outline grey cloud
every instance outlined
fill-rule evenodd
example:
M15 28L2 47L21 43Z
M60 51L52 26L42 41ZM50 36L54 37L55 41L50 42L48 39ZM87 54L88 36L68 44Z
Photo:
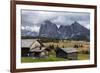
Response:
M81 12L82 13L78 12L77 13L75 12L59 12L45 11L41 11L27 10L23 10L21 11L22 21L22 25L25 26L40 26L43 21L48 19L49 20L50 20L55 23L59 25L69 25L73 23L75 21L81 22L80 23L80 24L86 27L89 26L90 22L90 14L89 13L85 13Z

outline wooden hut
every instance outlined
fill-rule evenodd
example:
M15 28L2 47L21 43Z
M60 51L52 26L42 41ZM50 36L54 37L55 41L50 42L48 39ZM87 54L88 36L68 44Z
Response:
M75 48L57 48L56 53L56 57L65 58L71 60L77 60L78 52L79 51Z
M37 40L29 39L22 39L21 44L21 56L24 57L28 57L28 56L36 58L45 57L47 53L47 51L46 51L44 46L41 41Z

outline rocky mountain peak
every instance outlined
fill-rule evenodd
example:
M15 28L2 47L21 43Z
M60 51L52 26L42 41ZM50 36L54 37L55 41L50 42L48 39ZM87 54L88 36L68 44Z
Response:
M58 30L57 25L48 20L44 21L44 23L46 25L42 25L42 23L39 31L39 35L42 37L47 37L54 38L58 37Z
M80 24L76 21L75 21L70 25L76 26L80 26Z
M76 21L70 25L60 25L59 29L56 24L51 22L52 21L47 20L45 21L44 22L45 25L41 25L40 30L40 36L43 37L48 37L52 38L65 39L74 38L74 35L76 38L78 34L78 38L80 35L84 36L82 35L89 36L89 30Z
M44 23L47 24L51 24L53 23L49 20L45 20Z
M77 39L81 39L82 38L83 40L83 36L85 36L87 40L87 37L89 40L90 36L90 30L86 28L76 21L70 25L60 25L59 29L57 26L58 25L54 23L49 20L45 20L43 23L42 22L39 30L39 34L37 35L37 33L33 32L35 33L30 32L32 33L25 31L24 32L22 31L23 36L25 34L29 35L36 36L44 37L49 38L64 39L71 39L69 38L73 39L71 38Z

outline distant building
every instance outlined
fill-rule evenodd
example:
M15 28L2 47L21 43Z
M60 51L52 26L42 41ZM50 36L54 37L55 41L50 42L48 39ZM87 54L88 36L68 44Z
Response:
M56 57L65 58L71 60L77 60L78 54L78 50L75 48L57 48L56 51Z
M28 56L36 58L46 57L47 51L44 49L46 49L42 43L43 42L38 41L40 40L27 39L22 39L21 44L21 56L24 57L28 57Z

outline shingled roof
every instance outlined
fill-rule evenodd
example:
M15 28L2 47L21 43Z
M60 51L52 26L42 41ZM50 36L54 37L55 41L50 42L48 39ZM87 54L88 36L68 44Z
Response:
M33 45L32 44L36 42L36 41L40 43L41 46L44 46L41 41L34 39L22 39L21 42L21 47L28 48L29 48Z
M59 48L62 49L64 52L69 53L77 52L79 51L75 48Z

